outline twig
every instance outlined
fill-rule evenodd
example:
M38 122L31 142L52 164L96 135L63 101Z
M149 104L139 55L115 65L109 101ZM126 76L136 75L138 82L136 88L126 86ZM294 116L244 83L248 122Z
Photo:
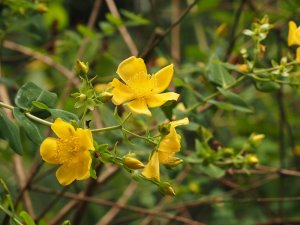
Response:
M235 14L233 26L231 30L231 33L229 39L229 45L226 52L225 57L225 58L227 61L234 47L236 39L235 35L236 31L240 18L244 5L246 1L247 0L241 0L239 7L236 12Z
M67 215L82 201L75 199L71 201L62 208L57 215L48 222L49 225L55 225L60 223L64 218ZM115 174L116 174L119 169L119 167L113 166L109 166L107 167L106 167L104 171L105 171L102 175L98 177L97 182L99 184L103 184L110 178ZM83 191L78 194L80 197L84 197L85 193Z
M126 204L136 189L137 188L137 184L135 182L131 182L125 190L122 195L117 202L118 204L122 205L126 205ZM102 219L98 221L96 225L106 225L110 224L110 223L119 212L121 209L117 207L113 207L101 218Z
M170 27L164 31L161 35L157 36L158 37L152 40L154 41L148 44L150 45L146 45L146 47L139 56L145 59L148 57L153 50L168 34L179 24L180 24L185 17L196 4L198 1L199 0L195 0L194 2L189 5L178 19L173 23L172 23Z
M119 26L118 29L121 35L128 47L131 53L131 55L136 56L138 55L138 50L129 33L126 27L127 26L121 25L123 26ZM114 17L119 18L120 18L120 15L117 8L115 3L114 0L106 0L106 3L110 11Z
M3 47L4 47L11 50L17 51L25 55L31 56L32 57L52 67L62 74L68 79L76 86L79 87L80 82L79 81L79 80L72 71L68 69L62 65L56 62L50 57L38 52L33 50L29 48L13 42L9 41L4 41L3 43Z
M157 212L143 208L134 206L126 205L121 205L117 203L107 200L92 197L84 196L80 196L77 194L67 192L62 195L65 197L78 200L81 201L102 205L124 209L141 214L146 215L154 215L169 219L172 219L185 224L190 225L204 225L206 224L200 222L189 219L184 217L178 216L163 212ZM32 190L45 193L56 195L58 194L58 191L52 189L41 187L32 187Z
M176 68L177 68L180 61L180 23L178 26L174 27L174 28L171 32L171 51L172 61L173 61ZM177 18L179 17L180 11L180 0L172 0L172 23L176 22Z

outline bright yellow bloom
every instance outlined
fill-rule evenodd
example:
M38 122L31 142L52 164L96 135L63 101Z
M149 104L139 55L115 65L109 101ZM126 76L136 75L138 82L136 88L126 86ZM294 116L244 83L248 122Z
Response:
M294 45L300 45L300 27L297 27L296 23L294 21L290 21L289 24L288 40L288 44L289 46Z
M153 75L148 75L144 60L133 56L120 63L116 73L119 75L123 82L120 82L118 79L114 78L110 85L114 87L112 91L113 96L112 101L115 105L119 105L125 103L133 113L141 114L145 114L151 117L151 113L148 108L157 107L162 105L169 100L178 100L179 94L172 92L162 93L169 85L173 76L173 64L165 67Z
M153 179L160 180L159 169L159 163L171 166L175 166L182 162L179 158L175 157L174 158L175 153L180 151L181 146L180 142L181 140L181 136L177 133L175 128L178 126L188 124L189 122L188 118L186 118L179 120L170 122L170 131L161 141L158 147L158 150L153 153L148 163L142 173L143 176L149 179Z
M44 161L51 164L61 164L61 165L56 172L56 176L60 184L64 185L68 185L75 180L81 180L89 178L90 174L90 170L92 159L89 150L95 150L93 144L93 140L92 135L90 130L86 129L79 128L75 129L72 125L59 118L52 124L51 128L58 137L58 138L49 137L45 139L42 143L40 147L40 153Z

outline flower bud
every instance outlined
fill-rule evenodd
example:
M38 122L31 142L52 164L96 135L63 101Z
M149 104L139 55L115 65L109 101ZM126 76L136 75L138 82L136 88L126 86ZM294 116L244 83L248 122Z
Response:
M101 102L105 103L111 100L113 96L112 93L105 91L101 93L98 98Z
M82 101L86 100L87 98L87 96L85 94L81 93L80 95L75 98L77 98Z
M246 73L244 72L249 72L248 65L246 64L237 64L237 66L240 72Z
M246 162L251 165L255 165L259 162L258 158L254 155L248 155L246 158Z
M126 157L125 155L123 162L128 168L133 169L141 169L145 167L143 163L134 157L127 155Z
M36 11L41 12L39 13L44 13L48 12L48 8L45 4L41 3L40 3L36 5Z
M168 161L169 162L164 164L166 165L173 168L174 167L175 167L182 163L184 161L182 159L175 157L173 157Z
M265 135L264 134L260 134L252 133L249 138L249 142L254 145L259 145L264 138L265 138Z
M160 190L163 194L171 196L175 196L176 195L174 190L171 185L167 182L162 182L164 183L160 183Z
M159 67L163 67L167 65L168 64L168 60L164 57L158 57L157 59L156 57L155 64Z
M77 59L75 67L75 71L80 75L87 74L89 69L87 63L84 63L78 60Z

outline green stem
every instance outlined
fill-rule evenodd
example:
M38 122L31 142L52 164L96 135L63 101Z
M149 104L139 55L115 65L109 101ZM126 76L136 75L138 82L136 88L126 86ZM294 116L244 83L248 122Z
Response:
M25 112L24 114L29 118L32 120L33 120L37 122L47 126L51 126L53 123L47 121L39 118L29 113L30 112ZM14 107L10 105L6 104L2 102L0 102L0 107L6 108L12 110L14 109Z
M0 107L6 108L12 110L14 109L14 107L10 105L6 104L2 102L0 102Z
M279 69L280 69L281 66L279 66L281 65L265 69L257 69L253 71L253 72L257 74L262 73L273 71ZM298 62L294 61L287 63L286 66L295 65L293 64L298 64Z
M33 120L39 123L47 126L51 126L53 123L50 122L39 118L27 112L26 111L25 115L32 120Z
M148 138L134 133L122 127L122 131L123 131L133 136L138 138L143 139L155 145L157 144L157 143L153 141Z
M85 117L88 110L86 106L84 109L84 110L83 114L80 120L80 125L84 128L85 127L84 120Z
M0 210L1 210L11 218L13 219L11 220L14 220L17 224L22 225L24 224L10 211L6 208L0 204Z
M187 111L190 112L192 111L201 105L203 105L203 103L206 103L211 99L219 95L220 93L221 92L217 91L212 94L202 99L202 101L197 103L188 109ZM235 86L247 77L246 75L242 75L231 84L225 88L223 89L228 90L234 87Z
M122 129L122 125L115 125L117 126L106 127L104 128L92 129L91 132L97 133L109 131L120 129Z

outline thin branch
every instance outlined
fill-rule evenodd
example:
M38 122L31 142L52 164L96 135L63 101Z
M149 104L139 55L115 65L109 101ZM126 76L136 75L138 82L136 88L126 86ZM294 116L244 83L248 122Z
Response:
M123 26L119 26L118 29L121 35L128 47L131 53L131 55L136 56L138 55L138 50L129 33L126 27L127 26L121 25ZM114 17L119 18L120 18L120 15L117 8L115 3L114 0L106 0L106 3L110 11Z
M11 50L17 51L25 55L31 56L32 57L52 67L62 74L68 79L76 86L79 87L80 82L73 72L62 65L56 62L50 57L38 52L33 50L29 48L13 42L9 41L4 41L3 43L3 47L4 47Z
M91 197L85 196L81 196L77 194L67 192L63 194L64 197L73 199L86 202L113 207L118 207L116 208L124 209L141 214L146 215L154 215L169 219L175 220L179 222L181 222L188 225L204 225L206 224L196 221L180 216L178 216L163 212L157 212L143 208L134 206L126 205L121 205L117 203L107 200ZM51 194L56 195L60 192L57 191L52 189L41 187L32 187L31 189L34 191Z
M197 0L196 0L188 6L182 14L175 22L171 24L171 26L158 36L155 38L154 38L152 42L147 45L146 46L146 47L139 56L145 59L147 58L154 49L169 33L178 25L182 22L185 17L196 4L199 1Z
M122 195L118 200L117 203L120 205L126 205L126 204L136 189L137 188L137 184L135 182L131 182L125 190ZM96 225L108 225L114 219L116 215L120 212L121 208L116 207L112 207L97 223Z

